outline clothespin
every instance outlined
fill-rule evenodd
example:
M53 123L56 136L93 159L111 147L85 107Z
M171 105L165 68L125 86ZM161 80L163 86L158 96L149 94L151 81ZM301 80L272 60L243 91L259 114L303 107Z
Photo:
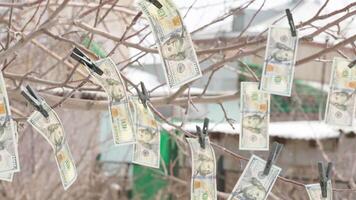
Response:
M264 175L268 175L273 164L274 164L278 157L283 147L283 144L277 143L279 142L274 142L273 145L272 149L269 154L268 161L267 159L266 165L263 172Z
M157 0L148 0L149 2L153 4L153 5L159 9L162 8L162 4Z
M351 68L356 65L356 59L355 59L349 63L348 66L350 68Z
M72 50L71 57L82 64L86 66L96 73L101 76L104 72L98 67L96 66L86 54L76 47Z
M284 10L286 11L286 13L288 20L291 32L291 34L294 38L295 37L297 36L296 32L296 28L294 22L291 12L289 9Z
M134 85L135 90L136 89L138 96L145 108L147 108L147 103L149 100L149 94L143 82L140 82L141 88L141 92L136 85L135 87Z
M324 166L322 162L318 162L319 176L321 191L323 199L327 197L327 183L330 179L331 174L332 164L333 163L329 162L327 167L326 170L326 172Z
M33 89L28 85L27 84L26 88L21 87L21 93L26 99L28 101L46 118L50 117L49 116L48 112L43 108L42 102L44 101L41 97L37 95Z
M206 118L204 120L203 126L203 130L198 126L196 126L197 133L199 138L199 141L201 148L205 149L205 138L208 134L208 130L209 120L210 119Z

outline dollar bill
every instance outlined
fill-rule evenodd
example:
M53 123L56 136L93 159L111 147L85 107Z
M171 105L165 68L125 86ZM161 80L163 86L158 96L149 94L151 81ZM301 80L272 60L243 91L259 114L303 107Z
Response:
M59 171L62 184L65 190L66 190L74 183L77 178L77 172L74 160L68 146L67 142L66 141L56 153L55 151L55 157L56 161Z
M269 120L270 98L269 94L258 89L258 82L241 82L241 87L240 108L241 112L240 121L241 126L239 138L239 148L242 150L268 150L269 146L269 139L268 130Z
M190 147L192 158L192 169L191 192L191 200L212 200L217 199L216 171L216 160L214 151L210 144L209 138L204 139L206 144L205 149L201 148L198 138L187 138L188 143Z
M277 178L282 169L277 166L273 165L268 175L262 175L266 164L266 161L254 155L252 155L245 169L239 179L228 199L229 200L266 200Z
M269 29L267 42L265 58L262 75L260 89L269 93L278 95L287 96L291 96L291 91L293 82L294 74L294 68L296 57L297 47L298 41L298 37L293 37L289 28L271 26Z
M133 118L132 108L129 104L129 101L125 100L124 101L116 102L111 102L110 105L110 110L113 134L114 139L114 143L118 145L121 144L128 144L132 143L136 141L135 136L135 126L132 118Z
M6 89L6 85L2 73L0 73L0 159L0 173L9 172L16 172L20 171L18 152L18 148L16 136L15 123L11 117L11 113L10 106Z
M330 82L330 86L326 108L325 117L325 121L327 124L339 126L352 126L353 122L355 105L355 100L356 78L356 67L351 68L347 67L350 61L342 58L334 58L332 66L332 70Z
M310 200L332 200L333 193L332 190L332 185L331 181L328 181L327 186L327 197L325 198L322 197L321 188L319 183L315 184L310 184L305 186L306 189Z
M104 89L108 95L109 99L109 106L110 116L112 127L112 131L114 142L114 144L118 145L123 144L129 144L135 142L135 132L132 120L131 112L130 107L128 104L126 89L122 80L121 76L116 67L116 65L110 57L105 58L95 62L96 66L100 68L104 72L101 76L87 68L91 74Z
M136 143L134 143L134 147L133 156L132 162L137 164L151 167L155 168L159 168L160 160L160 134L157 122L155 119L153 114L149 107L145 108L143 104L136 98L132 98L131 101L132 104L135 108L135 115L137 115L136 120Z
M113 101L119 101L124 98L126 97L126 89L122 80L121 76L116 67L116 65L110 57L108 57L94 62L96 66L100 68L104 73L101 75L99 75L88 68L85 68L89 70L91 74L103 88L106 92L108 95L110 100Z
M140 0L138 4L142 11L149 21L156 40L156 42L162 61L166 79L171 88L177 87L201 77L202 75L199 64L190 35L183 23L181 15L171 0L162 0L158 1L162 4L162 8L159 9L147 0Z
M47 118L43 116L40 112L36 111L29 117L27 121L33 127L43 136L53 149L60 176L64 189L67 190L73 183L77 177L77 173L74 160L73 159L69 147L67 143L65 134L64 129L60 120L56 113L47 103L43 101L42 104L43 107L47 112L49 116Z
M17 173L15 172L2 172L4 173L0 173L0 180L10 182L14 181L13 180L14 173ZM18 140L19 142L18 135L17 126L15 122L14 124L15 135L16 141L17 146L18 144Z
M28 123L38 131L46 140L51 146L53 149L55 151L61 148L65 141L65 134L64 129L60 120L58 116L54 110L45 102L42 103L43 108L47 111L49 116L47 118L43 116L40 112L36 111L34 111L28 119Z

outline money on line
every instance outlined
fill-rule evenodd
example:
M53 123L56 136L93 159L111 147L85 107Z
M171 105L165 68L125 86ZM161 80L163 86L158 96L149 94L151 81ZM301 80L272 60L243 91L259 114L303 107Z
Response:
M269 94L258 89L258 82L241 82L241 86L240 111L241 109L240 122L241 126L239 138L239 148L242 150L268 150L269 146L269 139L268 130L269 120L270 98Z
M264 175L263 172L266 165L266 161L262 159L255 155L252 155L247 165L235 186L233 190L228 199L229 200L266 200L277 178L281 171L281 168L277 167L278 166L273 165L268 175Z
M281 27L271 26L268 32L268 36L266 48L266 52L261 81L260 89L267 92L271 94L286 96L290 96L291 94L292 87L294 75L294 68L296 57L298 38L292 36L289 28L285 27Z
M206 136L205 141L205 149L201 148L198 138L187 138L188 143L191 151L192 161L192 167L191 190L191 199L194 200L206 199L209 200L217 199L217 195L216 172L216 160L214 150L210 144L210 140Z
M164 70L166 79L170 88L178 87L201 77L202 75L198 60L196 55L190 35L183 23L182 18L178 10L171 0L162 0L158 1L162 4L162 8L159 9L147 0L140 0L138 4L142 11L149 21L151 29L154 34Z
M345 59L336 57L333 61L329 92L326 107L325 115L324 119L327 124L338 126L352 126L353 123L355 104L356 74L356 67L350 68L348 67L349 61Z

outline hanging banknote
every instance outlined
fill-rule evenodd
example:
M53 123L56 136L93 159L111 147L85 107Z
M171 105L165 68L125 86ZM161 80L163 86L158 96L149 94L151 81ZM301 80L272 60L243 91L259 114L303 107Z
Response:
M269 137L268 132L269 118L270 96L268 93L258 90L258 82L241 82L241 90L240 107L241 111L240 120L241 127L240 131L239 148L242 150L268 150L269 146Z
M319 183L315 184L305 185L310 200L332 200L333 193L332 190L332 186L331 181L328 181L327 186L327 197L325 198L322 197L321 188Z
M136 98L132 98L131 102L134 109L134 114L137 115L135 123L136 123L136 143L134 143L133 160L132 158L133 163L156 168L159 168L160 160L160 134L157 122L155 119L153 114L149 107L145 108L143 104Z
M16 172L20 171L18 152L18 147L16 137L15 123L11 117L11 112L5 82L2 73L0 73L0 173L9 172Z
M64 129L60 120L56 112L45 102L40 103L47 112L49 116L47 118L43 116L41 112L35 111L28 119L28 123L32 125L47 141L53 149L58 168L63 186L65 190L68 189L71 184L73 184L77 177L77 172L74 161L71 154L67 143L65 134Z
M110 117L111 121L113 138L114 138L114 143L118 145L121 144L129 144L135 141L134 127L132 121L131 110L127 100L126 89L124 85L120 74L117 70L116 66L110 57L102 59L95 62L95 65L99 68L104 72L102 75L99 75L93 71L87 68L91 74L98 82L104 89L108 95L110 103L109 104Z
M2 172L4 173L0 173L0 180L4 181L11 182L13 181L13 177L15 172ZM17 147L18 145L18 140L19 142L18 135L17 127L16 123L12 123L14 124L14 128L16 141Z
M328 124L340 126L352 126L353 122L355 105L355 100L356 78L356 67L351 68L347 67L350 61L342 58L334 58L332 66L332 70L330 82L330 86L326 108L325 118L325 122Z
M65 136L63 127L59 118L55 111L50 107L47 103L43 102L42 105L49 115L47 118L43 116L40 112L36 111L32 113L32 115L28 118L27 122L38 131L47 141L53 149L54 151L55 152L60 149L65 142Z
M294 75L294 68L296 57L297 47L298 41L298 37L293 37L289 28L271 26L273 27L269 27L265 58L262 75L260 89L269 93L278 95L287 96L291 96L291 93Z
M162 0L158 1L162 4L162 8L159 9L147 0L140 0L138 4L142 11L150 22L151 29L154 34L159 53L161 57L166 79L171 88L180 86L196 79L200 78L202 74L200 69L199 62L196 55L190 35L183 23L182 19L178 10L171 0Z
M201 148L198 138L187 138L188 143L190 147L192 158L192 169L191 192L191 200L212 200L217 199L216 171L216 160L214 151L210 144L209 138L205 138L205 149Z
M77 178L77 172L74 160L68 146L67 142L66 141L55 154L55 157L56 161L59 171L62 184L65 190L67 190L74 182Z
M270 171L268 175L263 175L263 172L266 165L266 161L254 155L252 155L245 169L239 179L228 199L229 200L266 200L268 195L270 192L277 178L282 169L274 165L272 166Z

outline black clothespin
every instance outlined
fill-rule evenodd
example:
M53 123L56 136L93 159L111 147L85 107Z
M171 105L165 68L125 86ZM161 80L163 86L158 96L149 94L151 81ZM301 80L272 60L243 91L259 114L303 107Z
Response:
M350 68L351 68L356 65L356 59L355 59L349 63L348 66Z
M294 38L295 37L297 36L296 32L296 28L294 22L291 12L289 9L286 9L285 11L287 16L291 32L291 34Z
M332 164L333 163L329 162L327 167L326 170L326 172L324 166L322 162L318 162L319 177L321 190L322 196L324 198L328 197L327 196L327 183L330 179L331 174Z
M208 130L209 120L210 119L206 118L204 120L203 126L203 130L198 126L196 126L197 133L199 138L199 141L201 148L205 149L205 138L208 134Z
M264 175L268 175L273 164L274 164L278 157L283 147L283 144L277 143L279 142L274 142L271 150L269 154L268 160L267 160L265 168L263 172Z
M21 93L26 99L28 101L46 118L50 117L49 116L48 112L43 108L42 103L44 101L41 97L37 95L33 89L28 85L27 84L26 88L21 87Z
M76 47L75 47L72 52L70 56L77 61L86 66L99 75L102 75L104 72L91 61L92 60L79 49Z
M159 9L162 8L162 4L157 0L148 0L149 2L153 4L153 5Z
M134 85L135 90L136 89L138 96L145 108L147 108L147 103L149 100L149 94L143 82L140 82L141 88L141 92L136 85L135 87Z

